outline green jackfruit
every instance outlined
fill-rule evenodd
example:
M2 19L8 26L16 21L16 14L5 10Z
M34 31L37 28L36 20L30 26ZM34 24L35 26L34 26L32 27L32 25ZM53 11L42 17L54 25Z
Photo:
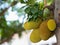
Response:
M31 34L30 36L30 40L34 43L36 43L40 41L41 40L40 35L39 29L34 29Z
M43 40L48 40L50 36L51 32L51 30L50 32L47 26L47 21L43 21L40 26L39 29L40 34L40 38Z
M40 19L36 21L32 21L26 22L24 24L24 28L25 30L29 30L38 28L42 21Z

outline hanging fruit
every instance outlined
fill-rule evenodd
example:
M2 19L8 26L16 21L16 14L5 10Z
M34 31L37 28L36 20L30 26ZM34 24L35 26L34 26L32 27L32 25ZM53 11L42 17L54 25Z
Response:
M35 21L29 21L24 23L24 29L29 30L38 28L42 21L40 20L42 19L38 19Z
M36 43L40 41L41 41L39 29L33 29L33 30L30 36L30 40L34 43Z
M40 34L40 38L43 40L48 40L50 36L51 32L49 30L47 26L47 21L43 21L40 26L39 29Z
M47 23L47 25L50 31L54 31L56 28L56 23L54 19L49 19Z

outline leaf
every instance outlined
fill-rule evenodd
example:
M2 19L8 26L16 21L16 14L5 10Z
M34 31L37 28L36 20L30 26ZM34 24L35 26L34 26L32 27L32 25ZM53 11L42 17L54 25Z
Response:
M28 0L27 3L29 5L34 5L36 1L37 0Z
M24 0L20 0L21 3L25 3Z
M39 10L38 12L38 16L43 17L43 10Z
M38 8L34 7L32 8L31 9L31 13L34 14L38 12Z
M51 5L49 4L53 3L54 0L47 0L47 5Z
M30 13L30 7L27 7L25 10L25 11L27 14Z
M44 6L44 2L39 2L39 9L42 10Z
M0 27L0 41L1 39L2 33L2 29Z

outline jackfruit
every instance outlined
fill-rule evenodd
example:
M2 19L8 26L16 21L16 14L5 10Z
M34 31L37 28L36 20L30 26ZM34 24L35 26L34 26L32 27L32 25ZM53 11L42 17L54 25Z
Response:
M27 22L24 23L24 28L25 30L29 30L38 28L41 22L40 18L39 20L35 21L31 21Z
M50 31L54 31L56 28L56 23L54 19L49 19L47 23L48 28Z
M36 43L40 41L41 41L39 29L34 29L31 34L30 36L30 40L34 43Z
M51 32L51 30L50 32L47 26L47 21L43 21L40 26L39 29L40 34L40 38L43 40L48 40L50 36Z

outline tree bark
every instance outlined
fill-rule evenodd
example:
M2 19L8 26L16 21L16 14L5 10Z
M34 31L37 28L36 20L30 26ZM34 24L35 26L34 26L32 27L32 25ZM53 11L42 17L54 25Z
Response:
M57 41L57 45L60 45L60 0L53 0L55 1L55 5L54 16L57 24L57 28L55 33L56 35Z

